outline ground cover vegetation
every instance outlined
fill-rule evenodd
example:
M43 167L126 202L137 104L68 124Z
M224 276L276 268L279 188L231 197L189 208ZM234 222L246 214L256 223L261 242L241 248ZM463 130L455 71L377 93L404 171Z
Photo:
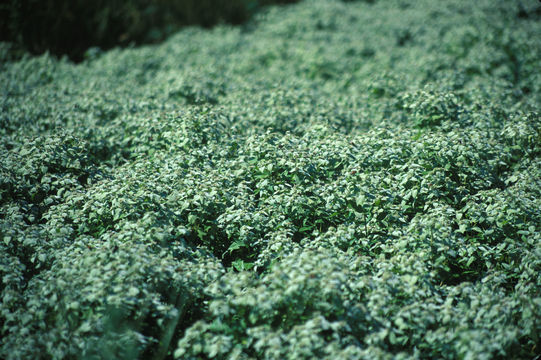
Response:
M541 141L539 107L541 100L541 26L537 2L396 0L356 1L309 0L284 8L268 8L244 27L187 28L159 45L95 53L79 64L45 55L11 59L8 44L0 46L0 292L0 358L253 359L534 359L541 351Z
M66 56L75 61L81 61L89 54L116 46L129 46L159 42L188 24L209 27L220 23L243 24L265 5L293 3L298 0L110 0L95 0L91 1L79 0L4 0L0 5L0 41L11 42L16 54L20 55L25 50L37 54L47 51L58 56Z

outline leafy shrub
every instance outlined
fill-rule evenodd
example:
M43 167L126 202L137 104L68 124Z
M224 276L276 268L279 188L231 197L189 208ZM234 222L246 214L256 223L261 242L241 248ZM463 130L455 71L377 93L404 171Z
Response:
M271 1L267 0L203 1L184 0L179 1L156 0L149 2L136 0L104 1L93 2L53 0L44 1L24 0L9 0L0 9L4 21L0 24L1 40L14 42L35 53L41 53L45 51L60 55L66 54L79 62L85 56L92 56L102 48L110 48L117 45L127 45L131 42L146 43L162 40L182 26L191 25L199 25L209 27L221 22L237 24L246 22L260 6L272 3L286 3L292 0Z
M0 45L0 251L0 358L151 358L309 359L314 358L388 359L428 358L457 359L533 359L538 355L541 326L541 236L540 97L538 62L540 24L511 2L436 2L310 0L287 8L271 7L258 14L250 27L186 28L159 45L97 52L78 65L49 56L9 55L13 49Z

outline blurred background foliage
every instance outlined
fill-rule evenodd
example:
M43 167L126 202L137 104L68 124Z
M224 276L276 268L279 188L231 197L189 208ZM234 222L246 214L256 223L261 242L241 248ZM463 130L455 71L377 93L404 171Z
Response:
M133 44L152 43L160 41L183 26L196 25L208 27L221 23L242 24L265 5L293 3L299 0L113 0L98 0L94 1L76 0L8 0L0 4L0 40L12 43L14 49L25 50L37 54L47 51L58 56L66 55L74 61L82 61L89 47L98 47L102 49Z

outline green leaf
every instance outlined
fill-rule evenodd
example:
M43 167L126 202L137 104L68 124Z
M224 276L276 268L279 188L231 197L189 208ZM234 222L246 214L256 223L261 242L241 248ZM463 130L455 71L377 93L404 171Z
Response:
M130 287L129 292L128 290L128 295L134 297L136 297L140 292L140 290L138 288L134 287Z
M228 247L227 252L231 252L230 253L236 250L247 247L247 246L243 240L239 240L235 241Z

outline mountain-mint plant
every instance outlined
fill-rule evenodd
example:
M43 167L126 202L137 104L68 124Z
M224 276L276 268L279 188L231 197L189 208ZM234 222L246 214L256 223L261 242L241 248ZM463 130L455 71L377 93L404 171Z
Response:
M308 0L289 7L269 7L245 27L186 28L159 45L102 52L77 65L48 55L11 57L9 44L0 47L0 150L0 358L73 359L314 359L535 359L541 352L541 76L541 27L538 4L487 1L356 1Z

